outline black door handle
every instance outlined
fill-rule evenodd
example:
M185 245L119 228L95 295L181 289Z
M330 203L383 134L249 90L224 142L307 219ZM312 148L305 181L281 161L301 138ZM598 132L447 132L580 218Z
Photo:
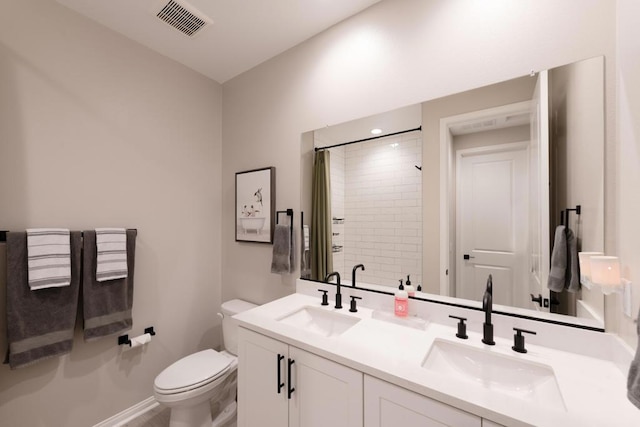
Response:
M295 362L294 360L289 358L288 361L287 372L288 392L288 399L291 399L292 394L295 390L295 388L291 386L292 382L291 373L291 367Z
M463 257L464 260L468 260L476 257L473 256L470 256L469 254L464 254Z
M281 362L284 358L284 355L278 354L277 357L277 393L280 394L281 392L282 387L284 387L284 382L281 382Z
M530 294L531 298L531 301L537 303L541 308L542 306L542 295L539 294L538 297L534 297L534 295L532 294Z

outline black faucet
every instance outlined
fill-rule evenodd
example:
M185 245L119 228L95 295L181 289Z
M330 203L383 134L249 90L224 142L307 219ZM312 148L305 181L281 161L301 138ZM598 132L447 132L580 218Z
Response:
M359 267L360 268L364 271L365 270L365 266L362 264L357 264L359 265L355 265L352 270L352 279L351 286L354 287L355 287L356 283L356 271Z
M337 277L337 292L335 298L335 307L336 309L340 309L342 308L341 299L341 283L340 274L337 272L333 272L328 274L325 278L325 282L329 282L330 278L334 276Z
M483 336L482 343L489 345L495 345L493 338L493 325L491 324L492 304L492 275L489 275L487 281L486 288L483 299L483 310L485 313L485 321L483 324Z

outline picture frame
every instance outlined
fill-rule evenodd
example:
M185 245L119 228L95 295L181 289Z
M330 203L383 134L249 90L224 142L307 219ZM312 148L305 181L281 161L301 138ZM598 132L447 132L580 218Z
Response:
M273 239L275 224L275 167L265 167L236 173L235 182L235 225L236 229L235 238L237 242L273 243Z

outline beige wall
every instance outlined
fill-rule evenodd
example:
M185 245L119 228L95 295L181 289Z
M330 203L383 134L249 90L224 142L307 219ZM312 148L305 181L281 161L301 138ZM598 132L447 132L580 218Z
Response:
M0 228L12 230L48 226L82 229L104 226L136 227L138 231L132 334L140 334L146 326L154 325L158 334L144 351L121 353L115 337L85 344L78 333L71 354L11 372L5 364L0 366L0 424L8 426L91 426L153 395L153 378L172 361L196 350L220 345L220 322L215 314L220 306L221 88L218 84L112 32L50 0L4 0L0 22ZM0 318L4 319L4 296L0 297ZM4 333L0 345L5 350Z
M618 60L617 65L618 90L617 111L618 141L615 152L611 152L606 167L613 167L615 173L610 173L606 176L613 176L613 189L617 196L612 200L604 200L609 203L613 203L618 227L613 231L617 237L617 244L615 248L607 247L608 252L615 250L621 261L622 276L632 281L633 295L632 318L622 315L621 300L619 295L607 297L605 313L607 325L614 324L615 328L626 341L633 344L637 341L637 325L631 320L637 318L640 305L640 252L639 248L640 224L638 220L640 213L640 193L638 183L640 183L640 96L640 31L637 18L640 14L640 3L636 0L618 0L617 47Z
M494 1L491 8L483 1L406 0L402 1L384 1L296 47L225 83L223 93L223 299L240 296L258 302L266 302L293 291L294 277L281 277L268 273L272 248L260 245L233 242L233 185L235 172L263 166L275 166L277 170L277 204L279 209L294 207L298 222L300 203L300 145L303 132L525 75L532 70L546 69L594 56L605 55L608 68L615 64L615 3L605 0L572 0L560 2L550 0ZM613 144L612 116L615 97L615 75L607 75L608 139ZM438 239L430 239L425 229L424 236L432 247ZM424 147L424 156L428 156L429 148Z
M603 81L604 66L601 57L553 69L549 74L550 88L551 141L550 152L552 182L559 184L551 188L551 230L559 225L559 211L581 205L581 215L569 214L569 225L577 234L579 251L602 252L604 249L604 149L603 144L604 124L601 120L604 94L601 86L593 83ZM564 292L557 295L560 301L559 312L576 315L576 296L594 311L599 319L604 319L604 297L600 289L582 287L579 295Z

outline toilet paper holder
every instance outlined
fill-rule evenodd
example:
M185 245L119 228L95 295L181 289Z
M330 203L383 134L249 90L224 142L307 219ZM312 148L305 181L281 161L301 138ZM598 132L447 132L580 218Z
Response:
M131 339L130 339L128 334L126 334L118 337L118 345L127 345L131 346ZM156 336L156 333L153 326L144 329L144 334L148 334L152 336Z

